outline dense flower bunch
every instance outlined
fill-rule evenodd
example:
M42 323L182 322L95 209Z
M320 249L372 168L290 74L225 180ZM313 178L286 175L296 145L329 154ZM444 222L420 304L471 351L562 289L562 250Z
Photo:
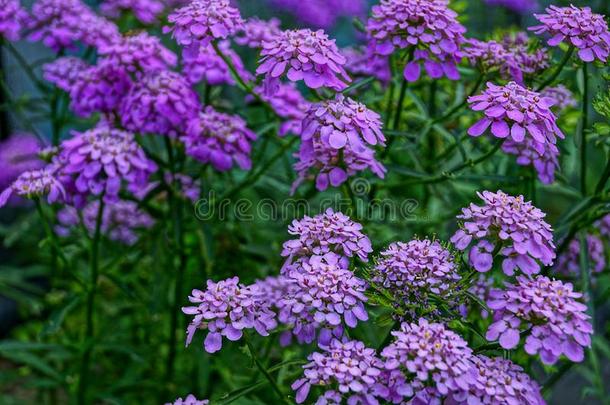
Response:
M100 6L101 12L112 18L119 18L122 11L131 11L138 20L145 24L150 24L155 22L155 21L164 10L165 6L163 2L159 0L104 0Z
M281 34L280 21L274 17L267 21L256 18L250 18L244 22L242 29L235 37L235 42L240 45L256 49L263 47L263 43L272 41L277 36Z
M8 201L10 197L14 194L18 196L30 199L46 195L48 203L52 203L66 197L65 189L57 179L53 167L36 170L26 171L19 175L17 179L7 188L0 193L0 207L4 206Z
M53 84L62 90L69 93L77 82L81 74L90 67L86 62L79 58L71 56L65 56L57 59L52 62L43 65L43 78L47 81Z
M0 143L0 190L7 188L22 172L40 169L44 165L43 161L39 159L38 155L41 149L42 145L33 135L27 134L16 133Z
M596 58L603 62L607 60L610 50L610 33L603 15L593 13L590 7L579 8L572 5L568 7L549 6L546 10L546 14L537 14L533 15L542 23L529 29L538 34L547 33L553 37L547 42L551 46L556 46L563 42L573 46L578 49L578 56L585 62L593 62Z
M128 94L124 97L119 110L122 125L127 129L134 132L174 136L185 132L187 121L195 116L200 109L200 105L197 95L192 89L188 81L178 73L167 71L161 71L145 75L135 83Z
M183 73L190 82L194 84L204 81L210 85L218 85L225 84L234 85L235 81L228 66L225 62L216 52L210 44L207 45L201 45L198 52L194 54L186 52L183 56ZM254 76L247 71L240 57L231 47L229 41L219 41L218 46L224 55L230 59L238 74L243 80L248 81Z
M284 120L279 129L278 134L283 137L290 132L297 135L302 133L302 121L306 116L311 107L311 103L304 98L293 82L280 84L278 91L272 96L265 95L263 86L256 87L254 91L265 101L267 101L276 114Z
M480 67L483 72L487 72L493 69L499 70L504 77L512 77L513 80L520 81L520 77L521 73L514 59L509 51L505 48L503 44L493 40L487 41L483 41L475 39L466 39L462 48L462 55L467 58L471 65Z
M180 398L176 399L173 403L167 403L164 405L207 405L209 404L209 400L198 400L194 395L190 394L184 399Z
M385 361L384 367L389 373L394 374L391 384L382 396L389 400L388 396L392 391L400 394L406 399L414 395L430 395L430 392L420 392L422 388L432 384L433 390L432 395L452 396L469 389L474 382L475 377L472 371L472 351L464 340L458 335L439 323L430 323L421 317L417 323L402 323L400 330L391 332L395 339L392 343L383 349L381 356Z
M298 0L271 0L273 5L292 14L299 20L308 26L313 26L323 28L331 28L340 17L363 16L366 14L366 1L362 0L309 0L305 2Z
M256 71L257 75L264 75L263 83L266 94L270 96L279 91L280 79L285 73L289 80L295 82L303 80L309 88L315 89L326 87L339 91L344 89L351 80L344 68L346 60L337 47L334 40L330 39L322 30L314 31L307 29L283 31L280 35L275 36L271 41L264 42L258 67Z
M485 303L488 301L490 292L494 285L494 279L483 274L479 274L478 278L475 279L468 290L471 294L483 303ZM469 308L463 305L459 308L461 313L464 317L467 317L469 312ZM484 307L480 309L480 313L483 318L487 318L489 316L489 312ZM482 305L478 303L474 303L475 307L481 307Z
M194 289L189 297L189 301L196 306L183 307L182 311L186 314L194 316L187 329L187 336L186 345L190 344L197 329L208 330L204 343L205 350L210 354L221 350L223 336L232 341L239 340L243 335L244 329L254 329L263 336L267 336L272 329L276 327L275 315L271 311L267 302L260 294L256 285L248 286L239 283L238 276L217 282L207 280L207 287L205 291Z
M367 236L362 233L362 225L353 221L347 216L340 212L335 212L329 207L324 213L312 217L306 216L302 219L293 221L287 231L292 235L298 236L298 238L287 241L283 244L282 256L287 257L289 262L299 257L313 255L324 255L330 252L350 258L356 256L364 262L368 261L368 254L373 252L371 242Z
M538 2L535 0L485 0L487 4L494 5L502 6L521 14L534 10L538 7Z
M345 67L348 72L353 75L367 77L371 76L375 77L384 84L388 84L391 79L391 71L388 57L375 54L371 55L369 50L355 47L348 47L341 50L342 54L346 57L347 61Z
M309 363L303 366L304 372L304 377L297 380L291 386L296 392L296 403L303 403L307 398L312 386L318 385L328 387L323 396L318 399L317 404L341 404L340 396L346 396L349 404L377 404L374 394L383 368L383 362L377 357L374 349L368 348L360 341L341 340L333 339L328 347L324 347L323 353L315 352L308 356Z
M560 111L570 107L576 107L578 104L571 91L561 84L555 87L547 87L541 92L541 96L547 98L554 100L554 104L553 107L557 108Z
M501 191L495 192L486 191L477 194L484 202L484 206L479 206L473 203L468 207L463 209L458 218L463 220L463 227L454 234L450 241L460 250L466 250L474 240L476 244L469 250L469 260L476 270L483 272L489 271L492 267L494 259L492 253L496 251L503 257L502 268L505 274L513 275L516 268L526 274L535 274L541 270L538 261L547 266L552 264L555 257L552 230L550 225L544 221L545 213L528 202L524 201L523 196L515 197L508 195Z
M115 66L121 67L131 73L150 72L158 71L167 69L176 65L177 61L176 55L163 46L159 38L152 36L145 32L142 32L137 34L121 37L111 44L107 46L100 47L99 51L102 61Z
M120 200L112 204L105 205L103 209L100 229L102 234L106 235L109 239L130 246L134 245L139 239L138 231L144 229L150 228L154 225L154 221L152 217L139 209L137 203L130 201L124 201ZM82 221L85 228L92 238L95 233L100 206L99 201L95 200L86 205L79 213L74 207L68 206L59 211L57 216L58 224L55 229L58 234L62 236L68 236L71 232L73 228L77 227L80 222L82 215Z
M544 276L537 276L533 279L523 276L518 276L516 284L506 283L506 290L491 290L488 306L494 311L494 321L490 326L485 337L491 341L499 340L500 345L506 349L514 349L520 342L520 330L531 327L531 332L525 340L525 351L531 355L540 354L541 360L546 364L554 364L563 353L570 361L579 362L584 359L584 347L590 347L593 329L586 311L587 307L579 301L583 294L573 291L572 284L550 279Z
M116 111L124 98L128 93L132 85L130 78L124 70L111 63L105 62L101 62L100 64L88 67L78 73L69 91L71 101L70 106L76 115L83 117L87 117L97 112L100 112L108 114Z
M28 25L29 19L29 15L21 6L19 0L0 0L0 36L12 41L17 41L20 37L23 28Z
M485 117L469 128L468 134L472 136L481 136L491 125L491 132L495 137L504 139L509 137L516 142L523 142L528 133L535 141L534 146L541 155L544 151L543 143L556 143L556 137L564 138L563 134L556 124L556 118L550 108L553 104L553 100L541 97L539 93L526 89L515 82L511 82L504 86L498 86L489 82L486 90L481 94L467 98L473 111L484 111Z
M521 142L517 142L512 139L507 139L502 145L502 150L506 153L516 155L516 163L523 166L533 166L537 172L539 180L545 184L550 184L554 182L555 176L555 171L559 166L558 155L559 157L559 150L556 145L548 142L541 145L531 138L527 137ZM539 152L538 148L542 148L543 152Z
M438 79L444 75L453 80L459 79L459 73L456 66L461 58L460 47L464 39L463 34L466 30L456 19L457 15L454 11L448 8L446 0L432 0L428 1L410 0L381 0L380 4L373 7L372 16L368 21L367 32L371 52L383 55L389 55L397 49L409 49L412 54L412 59L405 65L404 76L410 82L417 81L420 76L422 62L427 73L431 78Z
M502 41L503 45L510 55L513 63L518 68L520 73L516 81L520 82L523 76L533 77L534 75L543 71L550 66L550 56L546 48L541 48L529 38L525 32L517 32L517 33L505 35Z
M60 156L63 163L60 172L62 182L71 193L76 207L82 207L88 195L103 195L105 201L112 203L116 202L123 182L127 183L130 190L137 190L146 186L150 174L156 171L156 165L147 158L143 150L137 143L133 134L121 130L101 127L88 130L82 133L75 133L73 137L62 142Z
M196 53L201 45L208 45L211 41L219 39L224 39L237 32L242 28L243 21L238 10L231 5L229 0L195 0L187 5L172 12L168 17L168 22L173 25L164 28L164 33L171 33L178 44L184 47L186 52Z
M411 304L415 303L424 304L429 293L444 296L455 290L456 284L461 278L457 271L457 267L450 252L437 241L431 241L427 239L419 240L415 239L406 243L398 242L392 243L385 251L381 252L381 256L372 272L372 281L378 284L385 289L391 291L394 296Z
M199 113L198 117L192 118L188 124L185 136L181 138L185 145L186 153L203 163L211 163L215 169L222 171L231 169L234 162L243 170L248 170L251 166L250 154L251 144L256 138L256 134L246 127L246 122L239 116L226 114L215 111L212 107L207 107L204 111Z
M569 242L567 250L559 256L556 264L554 270L559 273L566 276L575 276L581 273L580 259L581 249L580 240L576 238ZM590 273L600 273L605 269L606 265L604 245L601 239L591 233L586 236L587 252L587 256Z
M473 356L476 378L474 384L470 386L463 403L472 404L485 404L483 405L504 404L542 405L546 404L541 394L541 389L539 385L525 373L523 369L509 360L498 358L489 358L483 355Z

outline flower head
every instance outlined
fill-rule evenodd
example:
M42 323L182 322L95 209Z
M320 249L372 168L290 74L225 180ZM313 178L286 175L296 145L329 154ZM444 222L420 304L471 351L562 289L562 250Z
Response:
M561 111L570 107L576 107L578 104L571 91L561 84L555 87L547 87L541 92L541 96L547 98L552 99L554 102L553 108L554 107Z
M339 51L334 40L330 39L322 30L314 31L306 29L284 31L267 42L264 41L260 59L256 74L265 76L263 82L266 94L270 96L278 92L281 76L285 74L289 80L295 82L303 80L309 88L315 89L326 87L339 91L345 88L350 79L343 66L346 62L345 58Z
M491 291L488 305L494 312L493 322L487 331L486 337L490 342L499 339L500 345L506 349L514 349L521 340L520 331L531 327L531 333L525 338L525 351L531 355L540 354L541 360L546 364L554 364L563 353L570 361L579 362L584 359L584 347L590 347L593 329L586 311L587 307L579 301L583 294L573 291L572 284L550 279L544 276L537 276L532 279L525 276L518 276L516 285L507 283L504 290L497 289Z
M312 386L318 385L332 388L317 400L316 404L340 404L340 395L337 391L348 397L348 404L377 404L374 394L376 388L379 383L383 362L378 358L374 349L368 348L360 341L341 340L333 339L328 347L324 347L322 352L314 352L308 356L309 363L303 366L304 376L292 383L292 389L296 391L296 402L301 403L305 401Z
M580 240L576 238L569 242L567 250L560 255L554 268L557 273L567 276L573 276L581 274L581 267L580 263L581 249ZM593 234L587 234L586 238L588 266L591 273L600 273L605 269L606 265L604 246L603 241Z
M546 266L551 265L555 257L552 230L550 225L543 220L546 214L528 202L524 201L523 196L515 197L508 195L501 191L495 192L485 191L477 194L484 202L484 206L479 206L472 203L468 208L464 208L459 218L463 220L463 227L454 234L450 241L460 250L467 250L473 241L479 241L470 249L469 256L470 262L476 270L483 272L489 271L492 267L494 258L491 253L495 250L504 257L502 265L503 271L508 275L513 275L515 268L519 268L523 273L531 275L540 272L539 262Z
M515 80L521 84L523 76L531 77L542 72L550 66L550 57L547 48L539 47L536 41L531 40L525 32L518 32L505 35L501 43L509 53L513 62L520 73Z
M342 54L346 57L347 61L345 68L351 75L368 77L372 76L376 78L385 85L391 81L391 71L388 57L371 53L368 49L364 49L351 47L341 49Z
M248 170L251 166L250 154L251 144L256 138L256 134L246 127L246 123L241 117L218 112L208 106L204 111L199 113L198 117L193 118L189 121L186 134L182 139L185 145L187 154L204 163L210 163L218 170L223 171L231 169L234 161L242 170Z
M494 5L502 6L515 12L523 14L530 12L534 10L539 6L537 0L485 0L487 4Z
M212 45L209 44L205 45L201 45L197 53L183 53L183 73L190 82L194 84L204 81L210 85L219 85L224 84L235 85L235 81L228 66L222 58L217 54ZM249 81L253 76L245 67L240 57L231 47L229 41L219 41L218 46L222 53L230 59L238 74L244 81Z
M79 75L91 67L86 62L79 58L71 56L65 56L57 59L52 62L43 65L43 78L47 81L53 84L64 91L69 92L79 80Z
M534 145L541 155L544 151L544 143L556 143L556 137L564 138L563 134L556 124L556 118L550 108L553 104L552 99L542 97L539 93L529 90L512 81L504 86L498 86L487 82L487 89L481 94L467 98L473 111L484 111L485 117L469 128L468 134L472 136L480 136L491 126L491 132L495 137L504 139L509 137L516 142L523 142L528 133L536 142Z
M309 0L305 1L295 0L272 0L273 5L292 14L301 22L305 25L327 29L332 27L340 17L360 16L361 17L366 15L366 1L362 0Z
M164 404L166 405L207 405L209 404L209 400L197 400L195 396L193 394L189 394L185 399L179 398L174 401L175 402L169 403Z
M137 34L120 37L114 42L106 46L100 47L99 52L101 57L101 61L120 67L131 73L136 73L160 71L175 66L177 62L177 58L175 54L163 46L160 39L145 32L142 32Z
M136 18L141 22L145 24L150 24L154 23L165 8L164 2L159 0L104 0L100 6L101 12L111 18L119 18L122 11L131 11Z
M370 51L382 55L389 55L397 49L409 49L412 54L412 60L406 64L404 72L405 79L412 82L417 80L420 76L422 62L427 73L431 78L438 79L445 75L450 79L455 80L459 79L457 64L461 58L459 49L464 39L462 34L467 30L456 20L457 14L447 7L448 0L431 0L427 1L413 0L381 0L379 5L373 6L372 17L368 19L367 30Z
M0 37L3 37L11 41L16 41L20 38L21 32L26 25L27 27L29 20L29 16L18 0L0 0Z
M277 115L285 120L281 125L278 132L279 136L283 136L290 132L294 134L301 134L302 130L302 122L311 107L311 103L304 98L293 82L280 84L278 91L272 96L265 95L263 86L256 87L254 91L265 101L271 106Z
M278 35L281 33L280 22L277 18L272 18L268 21L262 20L256 18L251 18L245 21L241 30L237 35L235 39L236 43L243 46L247 46L251 48L263 48L263 43L271 41Z
M0 190L3 190L16 180L21 173L42 168L44 164L38 156L42 146L41 142L32 135L16 133L0 143Z
M195 117L200 108L198 97L186 79L178 73L167 71L161 71L148 74L136 81L120 106L120 116L123 126L127 129L134 132L173 136L184 133L188 120Z
M156 171L156 165L147 158L143 150L137 143L133 134L117 129L99 127L80 133L76 133L73 138L63 141L61 145L60 156L63 163L60 172L62 182L73 195L75 205L81 206L88 195L103 195L105 201L112 203L116 202L123 182L127 183L129 189L134 190L140 189L146 186L150 174Z
M39 170L32 170L21 173L18 177L10 186L0 193L0 207L4 206L8 201L10 197L14 194L28 199L41 197L46 194L48 203L56 202L60 197L65 198L65 191L62 185L57 179L53 167L46 167Z
M555 170L559 168L558 155L559 157L559 150L555 144L549 143L540 144L530 137L526 137L522 142L516 142L512 139L506 140L502 145L502 150L506 153L517 156L516 163L522 166L533 166L538 174L538 177L542 183L547 184L553 183L555 178ZM541 154L539 150L543 151Z
M593 62L596 58L603 62L607 60L610 50L610 33L603 15L593 13L590 7L579 8L574 6L560 7L552 5L546 9L546 14L533 14L542 24L528 28L537 34L548 33L552 38L547 42L551 46L556 46L563 42L578 49L578 56L585 62Z
M353 221L347 216L339 212L335 212L329 207L324 213L312 217L306 216L302 219L293 221L287 232L299 238L286 241L283 245L282 256L292 259L304 256L315 255L323 255L330 252L350 258L356 256L365 263L368 259L368 254L372 252L371 240L362 232L362 225Z
M260 293L256 285L248 286L239 283L239 277L233 277L219 282L207 281L207 287L205 291L194 289L188 299L195 306L183 307L182 311L188 315L194 315L187 329L186 345L190 344L197 329L208 330L204 343L205 350L210 354L221 350L223 336L232 341L238 341L242 336L245 329L254 329L263 336L268 336L270 330L276 327L276 322L267 302Z

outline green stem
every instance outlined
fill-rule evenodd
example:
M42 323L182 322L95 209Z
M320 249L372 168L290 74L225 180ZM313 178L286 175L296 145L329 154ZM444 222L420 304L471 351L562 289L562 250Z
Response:
M431 124L442 122L449 118L454 114L463 108L467 103L469 98L475 94L478 90L483 82L485 80L486 76L482 74L478 78L470 92L467 94L461 102L453 107L443 115L433 120Z
M43 227L47 237L51 241L52 256L59 257L66 266L68 265L68 260L63 253L60 247L59 241L48 220L43 210L42 205L39 199L34 199L35 206L43 224Z
M603 190L610 177L610 153L608 153L607 158L607 162L604 170L597 184L595 189L595 193L596 195L600 194Z
M282 403L290 403L279 387L277 383L273 378L268 370L267 370L259 359L254 348L251 343L248 335L244 332L244 340L253 359L255 364L258 369L264 376L269 382L272 388Z
M535 91L539 92L549 85L553 83L560 74L567 63L571 57L574 51L574 46L570 46L570 47L551 76L550 76L537 87Z
M587 64L585 63L582 68L583 80L583 86L581 112L581 119L578 128L578 135L580 154L580 188L583 195L587 195L587 183L586 179L587 173L587 150L586 131L588 123L588 83Z
M88 386L91 360L93 348L93 339L95 331L94 326L94 314L95 298L99 274L99 248L101 237L101 230L103 219L104 206L103 195L99 200L99 206L96 221L94 237L91 241L91 264L90 284L87 297L86 314L85 347L82 360L79 381L77 401L79 405L87 403L86 395Z

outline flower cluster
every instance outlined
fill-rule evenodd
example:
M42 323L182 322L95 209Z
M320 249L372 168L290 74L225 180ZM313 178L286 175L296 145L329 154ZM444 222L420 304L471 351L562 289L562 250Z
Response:
M430 395L430 392L419 391L431 383L433 387L432 395L450 396L468 390L475 380L471 361L472 351L464 340L458 335L439 323L430 323L421 317L417 323L402 323L400 330L391 332L395 339L392 343L383 349L381 355L385 362L384 367L387 372L392 374L391 383L382 395L385 399L389 401L391 393L398 393L406 399L414 395Z
M176 55L163 46L159 38L152 36L145 32L142 32L137 34L120 37L114 42L106 46L100 47L99 52L101 57L101 61L116 66L120 66L130 73L151 72L163 70L176 65L177 61Z
M479 274L479 277L472 282L471 286L468 291L475 297L483 303L488 301L490 292L494 285L494 279L483 274ZM460 309L461 314L465 317L467 317L470 309L466 306L462 305ZM482 318L486 318L490 315L486 308L481 308L480 313ZM476 302L476 306L480 306L482 305Z
M27 134L16 133L0 143L0 190L7 188L21 173L42 168L43 162L38 157L42 144L33 135Z
M121 130L101 127L89 130L82 133L75 133L73 137L62 142L60 153L62 165L60 172L62 182L72 195L76 206L83 206L88 195L103 195L105 201L113 203L117 201L122 182L127 183L130 190L137 190L146 186L149 177L156 169L156 165L147 158L143 150L137 143L133 134Z
M163 1L157 0L104 0L100 6L101 12L111 18L119 18L122 11L126 10L131 11L138 20L145 24L153 24L165 8Z
M559 256L556 264L553 269L560 274L568 276L573 276L581 273L580 259L581 253L580 239L574 239L569 242L567 250ZM591 233L586 236L587 252L587 256L589 267L591 273L600 273L605 269L606 265L604 245L601 239Z
M278 91L272 96L268 96L264 94L264 89L261 85L254 90L262 99L268 103L277 115L285 120L280 126L278 133L281 137L290 132L299 135L302 131L302 122L311 107L311 103L304 98L293 82L280 84Z
M281 76L285 74L289 80L295 82L303 80L308 88L317 89L325 86L338 91L345 89L350 80L343 66L346 62L345 58L340 52L336 45L335 40L331 40L322 30L314 31L306 29L284 31L267 42L263 43L259 65L256 71L257 75L265 75L263 83L266 95L271 96L279 90Z
M528 133L535 141L534 146L541 155L544 151L544 143L556 143L556 137L564 138L563 134L556 124L556 117L550 109L554 103L552 99L542 97L539 93L526 89L515 82L511 82L504 86L499 86L487 82L487 89L481 94L467 98L473 111L484 111L485 117L469 128L468 134L472 136L481 136L491 125L491 132L495 137L503 139L509 137L516 142L523 142Z
M37 170L26 171L19 175L18 177L10 186L0 193L0 207L4 206L8 201L10 197L14 194L28 199L40 197L47 194L47 202L52 203L66 196L65 189L57 179L53 168L50 167Z
M427 74L432 78L438 79L444 75L453 80L459 79L459 73L456 66L461 58L460 47L464 39L462 34L467 30L456 20L457 14L447 7L448 0L432 0L428 1L412 0L381 0L380 4L373 7L372 16L368 21L367 32L371 52L383 55L389 55L397 49L408 49L411 56L405 67L404 74L406 80L413 82L420 78L422 61Z
M443 296L450 294L456 288L456 282L461 279L457 271L457 267L450 252L437 241L431 241L427 239L420 240L416 239L406 243L402 242L392 243L385 251L381 252L381 257L372 271L373 281L385 289L391 291L393 295L401 301L404 300L409 303L425 304L427 297L430 293Z
M176 399L173 403L167 403L164 405L207 405L209 404L209 400L198 400L193 394L189 394L185 399L180 398Z
M4 37L5 38L12 41L16 41L20 38L21 32L25 26L27 26L29 22L29 15L22 7L19 0L0 0L0 38Z
M341 404L341 395L347 396L348 404L378 404L374 396L383 367L383 362L377 357L374 349L368 348L360 341L343 340L333 339L323 352L315 352L308 356L309 363L303 366L304 376L292 383L292 389L296 391L296 402L301 403L305 401L312 386L318 385L332 388L326 391L324 395L318 399L317 404Z
M525 351L531 355L540 354L541 360L546 364L554 364L563 353L570 361L579 362L584 359L584 347L590 347L593 329L588 316L585 312L587 307L578 300L582 297L581 293L574 292L572 284L550 279L544 276L537 276L533 279L523 276L518 276L516 284L506 284L506 290L491 290L488 306L494 311L494 321L490 326L485 337L491 341L499 340L500 345L506 349L514 349L520 342L520 329L531 328L531 332L525 340Z
M541 182L545 184L550 184L554 182L555 176L555 171L559 166L558 155L559 157L559 150L555 144L547 142L541 145L531 138L527 137L521 142L517 142L512 139L506 140L502 145L502 149L506 154L516 155L516 160L517 164L524 166L532 165L535 169ZM542 154L538 149L542 148Z
M225 171L231 169L234 161L242 170L249 170L251 166L250 154L251 144L256 138L256 134L246 127L246 123L241 117L217 112L211 107L206 107L206 109L188 122L185 136L181 138L185 145L186 153L203 163L211 163L216 170Z
M197 329L208 330L204 343L205 350L210 354L221 350L223 336L232 341L239 340L243 335L243 330L254 328L260 335L267 336L270 330L276 327L275 315L270 311L268 302L261 295L256 285L247 286L240 284L238 276L217 282L207 280L207 287L205 291L194 289L189 297L189 301L196 306L183 307L182 310L185 314L194 316L187 329L186 345L190 344Z
M138 204L132 201L124 201L120 200L112 204L109 204L103 207L102 217L100 225L101 232L111 240L130 246L134 245L139 240L138 230L150 228L154 225L154 220L147 213L142 211L138 208ZM62 236L67 236L71 233L72 229L78 225L82 217L83 224L88 233L92 237L95 233L100 206L97 200L89 203L79 212L73 207L67 206L57 213L58 224L55 229L57 233Z
M607 60L610 50L610 33L603 15L593 13L589 7L578 8L572 5L568 7L549 6L546 10L546 14L537 14L533 15L542 23L529 29L538 34L547 33L553 37L547 42L551 46L556 46L563 42L568 44L578 49L578 56L585 62L593 62L596 58L603 62Z
M493 253L497 251L503 257L502 268L505 274L512 275L517 267L525 274L534 274L540 271L538 261L547 266L552 264L555 257L552 230L550 225L543 220L546 214L528 202L524 201L523 196L515 197L508 195L501 191L495 192L486 191L477 194L484 202L484 206L479 206L473 203L468 207L463 209L459 218L463 220L463 227L452 236L451 241L459 250L466 250L474 240L478 242L469 250L469 260L476 270L482 272L489 271L492 267L494 259Z
M547 49L539 47L537 43L531 40L525 32L518 32L505 35L502 41L503 45L510 55L513 63L519 70L519 74L515 80L520 82L523 76L533 77L534 75L543 71L550 66L550 56Z
M243 23L239 10L235 8L231 5L229 0L194 0L187 5L172 12L168 17L168 22L173 25L164 28L164 33L171 33L178 44L184 47L186 52L196 53L201 45L208 45L212 40L219 39L224 39L240 30Z
M556 108L560 111L570 107L576 107L578 104L571 91L561 84L555 87L547 87L541 92L541 96L547 98L554 100L554 105L552 106Z
M240 45L256 49L263 47L263 43L272 41L277 36L281 34L280 22L277 18L273 18L267 21L256 18L250 18L244 22L242 29L235 37L235 42Z
M368 259L368 254L373 252L371 242L367 236L362 233L362 225L353 221L347 216L340 212L335 212L329 207L324 213L313 217L306 216L300 220L294 220L288 228L288 233L299 237L288 241L283 244L282 256L287 257L289 262L300 257L312 255L324 255L330 252L350 258L356 256L365 263Z
M210 85L218 85L225 84L234 85L235 81L228 66L225 62L216 52L212 45L209 44L205 45L201 45L197 53L184 53L183 58L183 72L186 77L193 84L203 81ZM219 41L218 46L224 55L230 59L238 74L244 81L248 81L254 76L247 71L240 57L231 47L229 41Z
M129 93L124 97L119 110L122 125L127 129L134 132L174 136L184 133L187 121L195 116L200 109L200 105L197 95L192 89L188 81L178 73L167 71L161 71L145 75L133 85Z
M340 17L360 16L361 17L366 14L366 1L362 0L309 0L305 2L300 0L271 0L273 5L292 14L306 26L313 26L326 29L332 27Z
M374 54L372 56L367 48L364 49L351 47L341 49L342 54L346 57L347 61L345 67L348 72L353 75L358 76L368 77L372 76L376 78L385 85L391 81L391 71L388 57Z
M79 58L71 56L65 56L57 59L52 62L43 65L43 78L47 81L53 84L62 90L69 93L79 80L79 76L90 67L86 62Z

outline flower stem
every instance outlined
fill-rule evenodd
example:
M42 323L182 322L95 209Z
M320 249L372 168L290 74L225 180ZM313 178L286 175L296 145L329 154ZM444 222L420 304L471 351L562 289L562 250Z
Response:
M244 332L244 340L253 359L255 364L258 369L264 376L269 382L275 392L282 403L290 403L279 387L277 383L273 378L268 370L264 366L257 356L256 351L253 347L251 343L248 335Z
M574 46L570 46L570 47L551 76L550 76L537 87L535 91L539 92L549 85L553 83L560 74L567 63L571 57L574 51Z
M585 63L582 68L583 82L583 89L581 103L581 119L578 126L578 137L580 153L580 188L583 195L587 195L587 183L586 179L587 173L587 152L586 129L588 125L588 83L587 64Z

